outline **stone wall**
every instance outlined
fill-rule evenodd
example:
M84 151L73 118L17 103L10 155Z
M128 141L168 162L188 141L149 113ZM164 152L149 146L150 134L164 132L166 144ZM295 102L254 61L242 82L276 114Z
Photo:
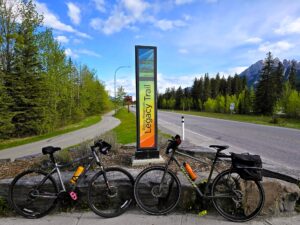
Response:
M299 198L300 194L300 189L297 185L289 183L279 180L271 178L264 178L262 182L265 192L265 204L263 209L261 213L263 215L277 215L283 212L293 212L295 207L296 202ZM200 209L202 203L197 196L195 192L188 182L186 178L180 173L178 176L182 185L182 190L179 208L186 210L187 209ZM12 179L4 179L0 181L0 196L7 198L8 194L8 188L10 183ZM81 184L80 192L82 193L81 200L86 201L87 182ZM63 172L62 175L64 179L64 183L68 184L72 174L71 172ZM128 169L129 173L130 172L135 178L140 171L140 170ZM207 174L203 174L199 179L199 181L208 176ZM88 180L93 174L92 174L86 179ZM124 186L124 188L129 188L128 186ZM26 182L30 183L30 179ZM125 191L130 191L128 190L122 190Z

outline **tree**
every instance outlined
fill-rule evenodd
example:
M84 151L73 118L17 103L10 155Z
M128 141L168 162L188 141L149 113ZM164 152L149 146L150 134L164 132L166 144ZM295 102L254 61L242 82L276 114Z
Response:
M216 100L212 99L213 98L208 98L208 100L204 103L204 107L205 111L210 112L216 112Z
M255 96L255 108L257 113L265 114L270 116L273 112L273 107L275 106L276 102L276 93L275 95L274 90L275 92L273 75L274 69L273 71L274 65L274 60L272 55L271 52L269 52L264 62L264 65L261 72L256 91Z
M11 1L5 0L1 0L0 3L0 59L4 75L9 75L11 71L11 67L13 56L14 58L13 51L14 45L17 34L17 20L20 9L21 3L19 0Z
M209 98L211 97L211 88L209 76L206 72L204 79L204 92L202 102L204 102Z
M274 91L276 100L279 100L281 98L283 89L284 75L284 67L282 63L280 62L279 62L277 67L275 71L274 72Z
M176 91L175 96L175 102L176 100L175 105L175 109L180 109L181 107L181 101L183 101L184 96L183 91L180 85Z
M117 95L116 96L115 102L117 105L118 106L122 105L124 97L126 94L125 90L124 90L123 86L119 86L121 87L118 87L117 91Z
M193 85L191 89L191 95L193 99L193 108L196 110L200 110L202 109L202 105L199 105L199 99L201 103L203 98L204 93L203 86L203 79L202 77L199 79L195 78Z
M296 90L292 90L288 98L287 104L286 107L286 112L288 116L295 118L299 118L300 116L300 98L299 94Z
M12 80L13 88L10 90L15 103L13 109L15 114L12 121L20 136L32 135L39 134L41 125L44 122L43 117L45 109L44 110L43 93L43 82L40 73L41 67L39 62L36 31L41 23L41 19L35 10L35 6L31 0L23 3L20 10L21 22L18 27L17 32L17 38L14 47L15 56L12 62Z
M296 81L297 71L296 67L297 63L295 60L292 60L291 66L288 78L290 85L292 89L296 89Z
M0 117L0 139L2 139L9 138L13 132L14 131L13 129L14 127L11 121L13 116L13 115L10 111L10 107L13 105L12 100L8 94L7 95L7 91L4 85L4 75L0 69L0 71Z

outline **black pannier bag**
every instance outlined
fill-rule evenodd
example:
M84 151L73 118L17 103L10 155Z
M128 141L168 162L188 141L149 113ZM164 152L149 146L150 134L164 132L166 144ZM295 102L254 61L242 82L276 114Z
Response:
M245 154L237 154L233 153L231 154L232 160L232 165L234 170L240 175L242 179L247 180L261 181L262 179L262 174L261 172L262 168L262 164L261 157L258 155L250 155L249 153Z

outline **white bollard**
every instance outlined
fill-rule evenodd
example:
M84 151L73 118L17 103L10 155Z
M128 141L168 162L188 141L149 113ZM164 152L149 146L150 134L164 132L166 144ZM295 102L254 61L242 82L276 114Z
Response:
M185 138L185 134L184 129L185 129L184 126L184 116L182 116L182 140L186 139Z

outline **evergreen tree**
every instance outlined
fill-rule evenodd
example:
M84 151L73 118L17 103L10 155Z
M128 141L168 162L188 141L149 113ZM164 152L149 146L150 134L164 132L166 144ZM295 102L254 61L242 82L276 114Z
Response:
M232 87L232 80L233 80L231 76L228 76L227 80L226 91L227 96L228 95L232 95L233 94Z
M0 70L0 116L0 140L2 139L9 138L12 134L14 130L13 129L13 125L11 121L13 116L13 115L10 111L10 107L13 105L12 100L8 94L6 88L4 84L4 75L2 71Z
M12 65L13 87L12 94L15 104L13 108L14 113L13 122L19 135L23 136L28 135L39 134L41 124L43 124L43 117L45 110L43 100L43 82L39 73L41 69L38 56L37 37L36 32L41 22L41 19L35 10L35 6L31 0L23 3L20 12L21 19L22 21L18 28L18 31L16 43L14 47L15 55Z
M181 107L181 101L183 100L184 96L183 91L181 87L180 85L176 91L175 96L175 109L180 109Z
M204 90L202 102L206 102L208 99L209 98L211 97L211 88L209 76L206 72L204 79Z
M266 115L270 115L273 113L273 109L276 103L276 96L274 92L274 81L273 77L274 67L274 60L272 55L271 52L269 52L264 62L264 65L262 69L258 83L256 90L255 97L255 109L257 113L266 114Z
M292 60L292 64L290 70L288 78L290 85L292 89L296 89L296 79L297 71L296 67L297 63L295 60Z
M275 71L274 72L274 93L277 100L281 98L283 89L284 75L284 67L282 63L280 62L279 62L277 67Z
M220 81L220 90L219 90L221 95L225 96L227 92L227 82L224 76L223 76L221 80Z
M218 90L217 91L218 88L216 84L216 80L213 78L210 79L211 92L211 96L214 100L217 96Z

